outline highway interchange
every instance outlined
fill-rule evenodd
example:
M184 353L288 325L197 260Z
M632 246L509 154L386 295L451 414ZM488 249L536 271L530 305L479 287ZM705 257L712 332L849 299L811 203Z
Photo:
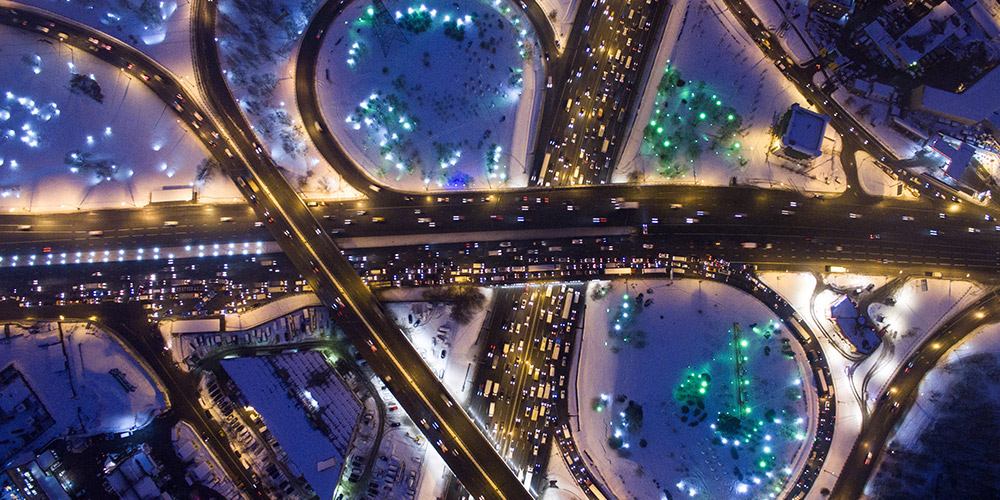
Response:
M214 2L203 0L194 3L193 32L198 80L210 106L202 109L169 72L122 42L50 13L5 1L2 22L25 29L50 28L45 35L89 51L146 83L165 103L186 102L178 112L240 187L250 205L158 206L143 209L51 215L5 214L0 220L0 256L142 244L149 246L172 241L257 240L273 235L325 303L344 315L340 321L415 422L419 423L466 488L481 498L528 498L505 461L440 384L397 330L334 241L345 238L410 234L415 240L434 234L498 233L483 248L503 249L510 233L557 228L630 227L633 234L616 251L623 258L654 259L656 254L668 251L776 268L811 268L833 263L859 269L921 274L932 271L991 280L997 267L995 207L973 205L958 195L904 174L900 177L923 195L918 203L878 200L862 195L857 181L846 195L819 199L792 192L689 186L597 186L553 189L554 177L539 174L541 187L510 191L434 194L398 192L369 180L330 139L316 140L324 129L318 113L309 132L325 157L356 188L368 195L366 201L307 206L290 187L253 135L225 83L214 44ZM878 403L863 434L871 448L857 448L848 461L833 497L856 499L870 472L866 451L880 450L891 426L904 412L886 416L894 402L912 403L917 383L947 347L996 314L992 293L976 311L957 316L937 338L923 346L910 369L893 378L896 394ZM785 65L785 73L810 101L833 116L832 125L845 137L845 151L865 149L892 167L894 160L878 142L810 82L815 69ZM580 23L591 14L579 14L572 32L580 34L564 52L548 51L547 70L578 71L572 64L599 48L603 35L623 44L614 24L594 23L592 39ZM546 96L541 130L570 121L583 103L571 105L568 113L551 94L580 93L577 87L591 82L581 76ZM752 14L744 3L732 1L729 6L772 61L788 60L772 34L750 22ZM575 259L618 254L597 243L578 244L569 236L561 251ZM599 167L560 176L559 184L600 184L611 170ZM326 3L307 31L322 33L342 4ZM609 1L589 8L613 11L621 23L628 3ZM653 32L662 24L659 7L632 19L632 29L647 15ZM535 26L542 26L537 5L522 4ZM304 42L295 74L315 65L315 57L303 64ZM505 279L528 280L540 277L508 270ZM589 71L594 95L604 66ZM298 103L307 125L310 102L305 95ZM557 252L548 252L533 258L540 264L560 257ZM627 119L610 128L621 141ZM631 109L634 87L620 106ZM621 208L625 200L637 202L641 209ZM751 250L740 244L749 240L760 244ZM304 78L296 85L309 87L314 78ZM496 267L513 262L501 254ZM579 145L593 153L593 130L587 146ZM184 220L184 225L166 226L168 220ZM104 231L100 238L89 235L91 229ZM544 170L536 154L537 173ZM30 224L30 232L15 229Z

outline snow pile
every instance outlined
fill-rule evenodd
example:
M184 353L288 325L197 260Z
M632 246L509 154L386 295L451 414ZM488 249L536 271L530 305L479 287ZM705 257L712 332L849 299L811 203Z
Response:
M3 389L0 401L4 414L12 410L26 394L28 387L54 421L51 426L37 434L33 441L24 444L29 451L32 443L37 446L59 436L85 437L105 433L129 432L141 428L166 407L164 396L137 362L109 333L88 322L62 322L58 323L13 324L3 325L10 331L9 342L0 343L0 370L11 366L19 372L25 383L8 385L13 393ZM12 458L6 454L19 451L5 446L3 459ZM15 394L18 401L7 398Z
M378 9L362 1L347 7L330 29L318 70L318 88L324 116L347 151L376 179L407 190L429 190L523 186L526 182L525 162L535 110L541 92L542 64L530 24L505 0L470 2L460 6L449 2L423 2L419 6L397 0L385 2L391 18L384 27Z
M0 209L47 211L144 206L150 202L150 193L166 186L194 186L205 198L230 199L240 195L234 186L207 157L207 153L186 127L176 119L173 109L161 101L139 80L88 54L65 45L40 42L38 36L3 26L0 30L0 63L5 69L0 78Z
M823 155L804 166L772 154L776 138L771 132L778 119L794 102L806 106L805 100L745 34L728 10L713 2L680 1L672 9L636 118L614 178L616 182L665 182L728 185L734 181L740 184L815 192L843 192L847 187L839 157L841 140L831 127L827 127L822 146Z
M248 2L244 0L221 0L219 6L217 33L220 56L230 89L261 142L292 184L306 197L339 198L353 198L359 196L323 159L308 137L296 105L293 79L298 39L322 2L315 0L270 0L263 2Z
M588 466L596 467L618 498L659 498L663 489L695 498L732 498L744 493L762 496L779 491L792 471L791 463L808 435L804 376L791 351L794 340L765 305L743 292L713 281L679 280L671 282L646 280L613 283L603 290L591 285L576 388L581 406L577 444L594 459Z

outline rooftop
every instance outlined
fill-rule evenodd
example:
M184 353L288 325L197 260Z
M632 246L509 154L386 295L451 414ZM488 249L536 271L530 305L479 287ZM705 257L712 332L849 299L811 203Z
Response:
M791 106L789 111L790 115L787 126L784 131L781 140L782 146L793 149L801 153L814 157L822 156L821 146L829 117L814 112L801 107L797 102Z

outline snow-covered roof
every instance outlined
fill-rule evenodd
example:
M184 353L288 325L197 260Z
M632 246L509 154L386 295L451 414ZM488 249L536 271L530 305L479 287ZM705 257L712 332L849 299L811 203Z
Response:
M864 316L860 315L856 303L846 295L843 295L831 305L831 316L839 332L854 348L858 353L869 354L881 343L881 339L877 336L875 331Z
M300 471L320 498L331 498L354 430L360 420L361 404L335 373L322 354L314 351L258 357L222 360L223 367L264 421L289 457L291 469ZM307 417L304 406L308 406L316 419L326 426L325 432L318 431ZM330 382L320 385L310 385L316 374L322 374L322 379ZM277 369L283 370L284 378L278 379ZM289 398L290 393L296 395L295 401ZM270 425L278 421L282 425Z
M927 86L922 87L917 94L919 102L914 103L926 111L955 118L972 123L978 123L996 113L1000 107L1000 102L996 102L996 96L1000 94L1000 72L995 68L963 92L959 94Z
M286 296L251 310L238 314L227 314L225 318L226 331L234 331L250 329L277 318L307 307L323 305L315 294L305 293Z
M221 329L221 318L200 319L192 318L190 319L177 319L165 321L161 323L161 328L167 333L178 335L182 334L219 332Z
M821 147L826 127L829 117L808 110L794 103L789 110L790 116L787 126L782 136L781 141L783 147L790 148L807 155L817 157L822 155Z
M946 1L935 7L923 18L911 27L893 43L890 49L900 60L903 65L910 65L915 63L928 53L936 48L952 35L958 33L960 38L965 36L962 22L956 15L955 9Z

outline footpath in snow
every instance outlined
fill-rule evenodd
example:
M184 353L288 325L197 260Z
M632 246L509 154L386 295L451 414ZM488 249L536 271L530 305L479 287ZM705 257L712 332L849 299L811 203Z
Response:
M796 362L791 337L767 306L741 291L713 281L683 280L616 281L590 285L576 390L580 407L577 442L617 498L659 498L663 489L687 498L731 498L743 494L763 496L780 491L792 471L791 465L798 451L805 445L809 426L801 365Z

